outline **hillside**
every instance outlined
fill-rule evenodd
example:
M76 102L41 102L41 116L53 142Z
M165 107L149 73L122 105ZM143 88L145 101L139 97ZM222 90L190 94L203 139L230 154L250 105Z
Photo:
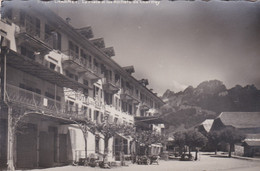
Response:
M188 87L183 91L176 93L170 90L168 90L164 93L162 98L166 103L162 109L165 114L164 118L167 123L173 128L183 127L186 128L192 127L198 124L206 119L213 119L218 116L221 112L226 111L260 111L260 91L253 85L248 85L244 87L237 85L235 87L228 89L226 87L221 81L215 80L205 81L201 83L195 88L191 86Z

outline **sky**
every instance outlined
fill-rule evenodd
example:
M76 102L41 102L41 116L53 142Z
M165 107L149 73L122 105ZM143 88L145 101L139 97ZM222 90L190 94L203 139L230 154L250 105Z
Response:
M200 0L191 2L183 1L179 1L171 2L163 0L159 5L154 3L146 4L79 4L62 3L48 4L55 12L63 18L70 18L70 24L77 28L91 26L94 34L95 38L103 37L107 47L113 46L116 54L113 59L122 66L134 65L135 71L134 75L137 79L148 78L150 87L161 96L168 89L176 92L184 90L189 85L195 87L203 81L216 79L221 81L229 88L238 84L244 86L248 84L254 84L259 90L260 86L260 1L255 3L242 1L237 2L215 1L205 2Z

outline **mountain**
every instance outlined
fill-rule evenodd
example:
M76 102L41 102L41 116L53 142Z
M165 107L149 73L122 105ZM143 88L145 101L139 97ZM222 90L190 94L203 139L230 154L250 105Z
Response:
M205 81L201 83L195 88L191 86L188 87L183 91L175 93L170 90L166 90L162 97L162 98L166 103L162 108L164 115L164 119L171 127L176 128L180 127L189 128L194 126L200 123L206 119L213 119L217 117L221 112L226 111L260 111L260 91L253 85L248 85L244 87L237 85L235 87L228 89L226 87L221 81L217 80L212 80L208 81Z

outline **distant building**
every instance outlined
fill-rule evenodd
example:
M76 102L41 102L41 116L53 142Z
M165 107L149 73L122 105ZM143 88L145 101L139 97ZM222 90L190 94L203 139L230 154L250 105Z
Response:
M235 128L245 134L246 136L245 140L240 144L236 144L234 148L234 153L238 155L249 156L254 157L252 156L260 155L260 135L260 112L222 112L214 121L212 126L211 131L219 131L222 129L232 127L230 128Z
M204 135L205 135L210 132L212 126L214 121L214 119L207 119L200 124L196 126L195 125L195 130L199 131L200 132Z
M222 112L214 121L211 129L212 131L215 130L220 130L227 127L232 127L237 129L241 131L246 134L260 133L260 112Z

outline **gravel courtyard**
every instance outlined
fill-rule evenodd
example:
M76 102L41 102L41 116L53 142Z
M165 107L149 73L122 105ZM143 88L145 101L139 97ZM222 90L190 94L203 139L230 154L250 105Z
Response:
M259 171L260 169L260 160L258 161L245 160L232 158L220 157L213 157L210 155L204 154L200 154L199 161L182 161L174 160L164 161L160 161L159 165L155 164L156 165L142 165L132 164L128 166L112 168L108 170L119 171ZM61 170L64 171L98 171L105 170L98 167L94 168L81 166L63 166L65 167L60 167L44 169L39 169L39 171L57 171Z

